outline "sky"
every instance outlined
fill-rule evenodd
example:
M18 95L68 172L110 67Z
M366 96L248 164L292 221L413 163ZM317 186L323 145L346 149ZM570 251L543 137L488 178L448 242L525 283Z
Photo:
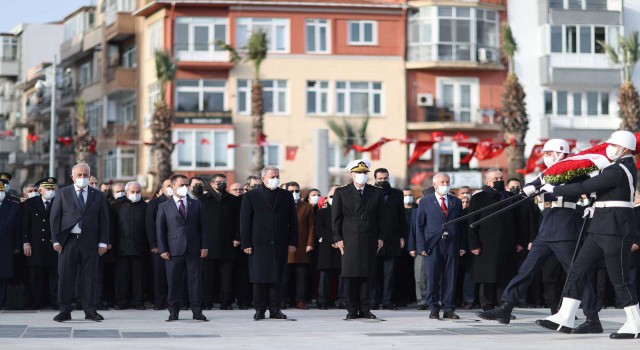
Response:
M21 23L43 23L59 21L75 10L82 6L95 4L98 0L0 0L0 32L8 32L17 25Z

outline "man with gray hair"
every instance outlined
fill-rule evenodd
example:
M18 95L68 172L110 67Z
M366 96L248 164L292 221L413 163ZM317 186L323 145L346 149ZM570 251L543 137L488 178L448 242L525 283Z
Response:
M52 204L50 219L53 248L59 255L58 263L59 281L59 295L60 313L54 317L54 321L61 322L71 320L72 302L74 294L76 279L79 275L78 285L86 320L99 321L104 319L96 310L98 263L99 257L106 252L109 241L109 205L103 194L97 190L89 186L90 168L86 163L79 163L72 168L72 175L73 185L57 190L56 200Z
M123 310L131 307L139 310L144 310L143 291L145 277L144 272L144 260L147 255L149 244L145 228L146 207L147 203L141 198L141 186L138 182L132 181L125 184L126 199L114 201L112 205L112 222L114 226L112 231L114 236L112 239L115 258L115 310Z
M287 263L288 253L296 252L298 237L298 229L297 210L292 194L280 188L280 175L278 167L266 166L261 173L262 185L257 188L246 193L243 197L241 206L240 219L241 246L244 252L249 255L249 263L250 279L253 284L253 294L255 311L254 320L264 319L267 306L270 312L270 318L281 319L288 318L281 311L281 299L282 287L287 275Z

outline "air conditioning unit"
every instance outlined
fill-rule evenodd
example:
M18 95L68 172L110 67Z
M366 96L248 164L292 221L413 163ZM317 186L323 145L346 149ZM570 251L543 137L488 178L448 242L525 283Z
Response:
M495 61L495 55L494 51L489 50L485 48L479 48L478 51L478 61L481 63L487 63Z
M427 93L420 93L422 94L417 94L417 105L421 107L429 107L434 105L434 101L433 94Z

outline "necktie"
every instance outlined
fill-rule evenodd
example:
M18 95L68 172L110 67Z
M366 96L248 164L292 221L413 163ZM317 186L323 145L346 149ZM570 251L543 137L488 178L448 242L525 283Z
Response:
M44 204L45 210L48 214L49 210L50 203L49 201L45 201Z
M182 199L180 200L179 209L179 213L183 219L184 221L186 218L186 211L184 203Z
M83 213L85 209L85 203L84 198L82 194L84 190L85 189L80 189L78 192L78 200L81 211ZM82 229L82 214L81 217L79 221L78 222L78 228L81 229Z
M441 209L443 213L443 214L446 218L447 214L447 208L445 202L445 197L441 197Z
M357 189L360 196L364 195L363 194L363 189Z

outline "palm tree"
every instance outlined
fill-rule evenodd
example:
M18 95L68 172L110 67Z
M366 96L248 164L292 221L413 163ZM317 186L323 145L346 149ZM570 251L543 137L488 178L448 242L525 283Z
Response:
M611 45L603 41L598 41L598 43L607 53L611 61L617 65L622 65L624 80L619 89L618 101L619 109L619 116L621 119L621 129L636 132L640 131L640 99L634 85L631 80L636 63L640 57L640 51L638 39L638 31L634 31L628 37L618 36L618 45L617 49Z
M369 120L369 115L367 114L363 120L357 131L355 126L348 122L343 116L342 123L339 123L335 120L328 120L327 123L330 128L340 141L341 147L345 155L351 150L354 144L366 145L368 141L366 134Z
M174 80L177 68L176 64L167 52L157 51L155 54L156 76L160 84L160 99L155 102L152 124L151 128L152 134L152 149L155 159L157 171L155 175L155 185L153 193L157 193L161 187L163 181L171 176L173 172L171 162L171 155L175 146L172 139L172 113L165 99L166 89L166 85Z
M502 27L502 55L508 60L509 66L509 73L504 83L504 90L502 105L502 109L500 113L501 130L506 141L514 144L506 148L507 164L507 176L510 178L514 177L522 179L523 175L516 171L525 167L525 162L524 151L525 145L524 141L529 122L526 111L525 94L523 89L514 70L514 56L517 51L518 47L509 25L505 23Z
M94 138L90 133L86 126L85 103L84 99L80 98L75 100L76 109L75 112L75 122L76 136L74 140L74 152L76 160L76 163L88 163L92 169L94 168L92 152L91 151L91 147L94 142Z
M260 70L262 62L266 59L268 51L268 40L265 32L260 30L251 34L246 47L247 53L245 60L252 63L254 67L254 75L252 83L252 94L251 98L252 106L252 128L251 135L253 147L252 154L253 158L252 165L252 172L259 173L264 167L264 148L260 144L264 134L264 111L263 88L260 81ZM217 45L230 52L230 62L237 63L242 60L234 47L223 42L218 42Z

